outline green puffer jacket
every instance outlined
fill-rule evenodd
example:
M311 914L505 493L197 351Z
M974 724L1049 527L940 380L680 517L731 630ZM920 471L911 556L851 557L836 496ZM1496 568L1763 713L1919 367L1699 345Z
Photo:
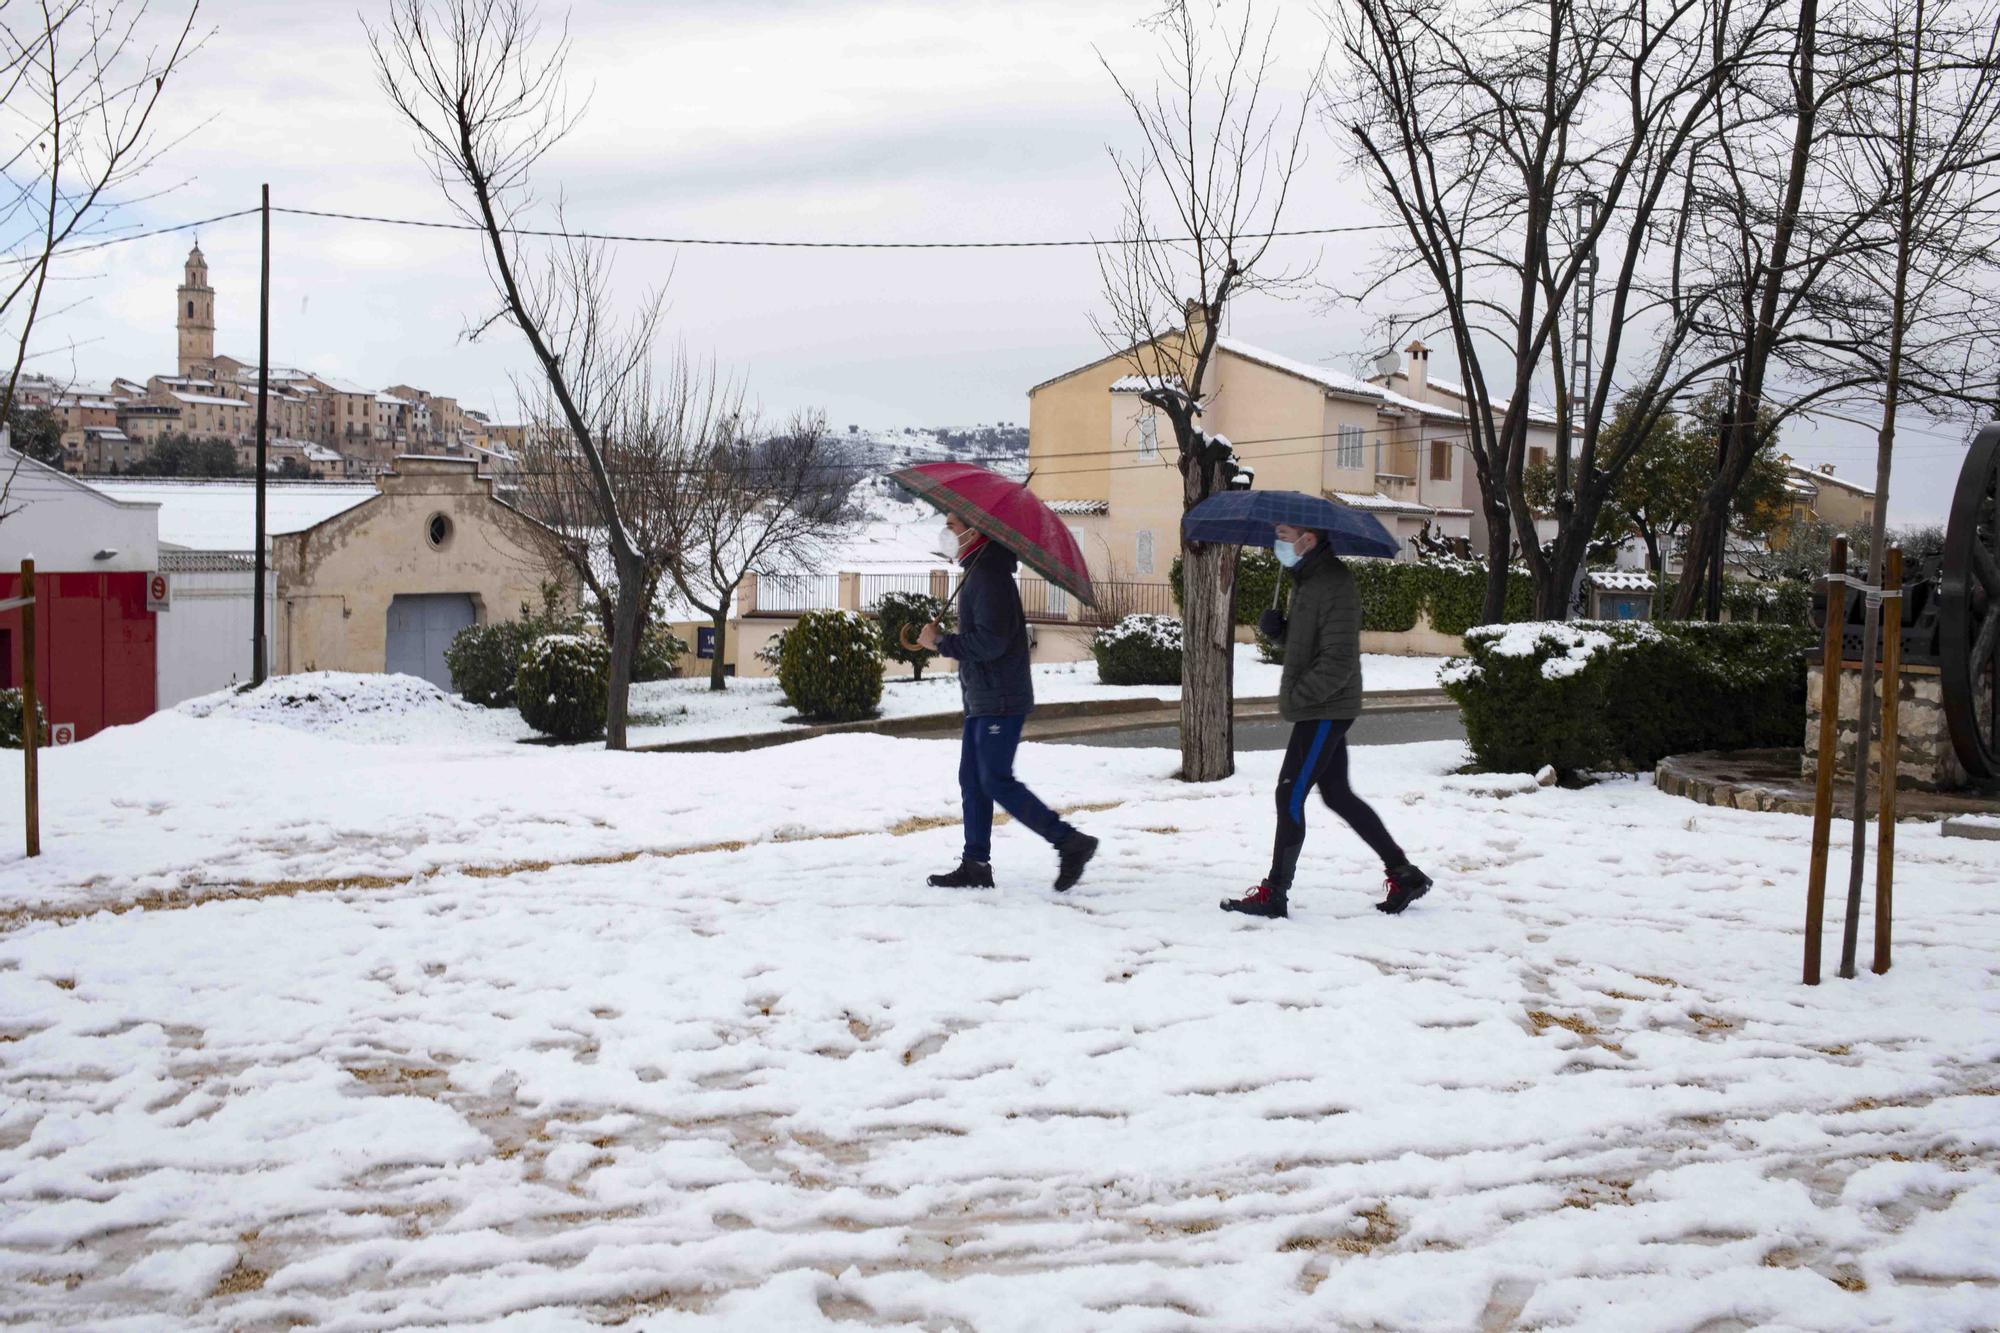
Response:
M1293 588L1284 638L1284 663L1279 698L1281 715L1288 722L1355 719L1361 710L1363 687L1359 640L1362 609L1353 573L1336 557L1323 548L1313 550L1292 570Z

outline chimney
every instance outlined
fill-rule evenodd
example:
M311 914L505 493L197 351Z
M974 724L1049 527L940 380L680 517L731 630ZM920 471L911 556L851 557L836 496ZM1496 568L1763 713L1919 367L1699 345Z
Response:
M1428 381L1428 362L1429 348L1419 339L1414 339L1404 350L1408 360L1407 378L1414 392L1412 396L1421 400Z

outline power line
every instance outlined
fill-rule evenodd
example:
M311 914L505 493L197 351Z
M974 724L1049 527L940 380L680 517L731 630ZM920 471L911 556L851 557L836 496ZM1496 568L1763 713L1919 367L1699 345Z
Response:
M251 207L206 218L163 226L140 232L122 235L86 244L65 247L50 254L47 258L54 259L95 251L112 246L177 232L185 231L258 213L259 208ZM7 261L16 264L32 264L40 261L41 255L28 256L10 256Z
M850 250L944 250L1098 248L1141 245L1192 243L1196 238L1185 236L1097 239L941 241L847 241L650 235L510 227L501 227L502 234L525 237L689 246ZM437 230L484 231L483 223L403 218L338 211L274 206L271 211L298 216ZM1401 224L1381 223L1243 233L1237 238L1246 240L1338 235L1396 229Z

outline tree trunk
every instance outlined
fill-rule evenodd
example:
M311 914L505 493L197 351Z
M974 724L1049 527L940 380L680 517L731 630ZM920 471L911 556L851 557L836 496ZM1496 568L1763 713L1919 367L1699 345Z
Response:
M606 749L623 751L627 748L627 726L630 686L633 679L644 607L641 592L644 577L639 569L619 570L617 599L614 617L606 717Z
M1232 689L1234 642L1233 606L1238 547L1213 543L1188 543L1183 552L1184 612L1181 716L1182 780L1196 782L1223 780L1234 773Z
M711 662L709 688L712 693L726 691L726 673L725 669L726 639L729 605L729 598L722 598L717 609L711 613L711 624L714 632L713 653Z
M1482 616L1483 623L1500 623L1504 621L1509 576L1511 532L1504 510L1497 514L1489 509L1488 516L1489 538L1487 551L1488 579Z

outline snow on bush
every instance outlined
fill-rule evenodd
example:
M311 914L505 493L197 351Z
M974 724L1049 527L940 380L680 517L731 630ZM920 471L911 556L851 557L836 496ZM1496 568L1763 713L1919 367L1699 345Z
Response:
M183 702L176 711L197 718L214 718L278 726L364 744L409 744L491 739L500 734L514 734L515 724L503 717L498 729L487 712L422 679L406 675L310 672L269 678L262 687L225 690Z
M1100 682L1110 685L1164 685L1181 683L1183 656L1182 621L1173 617L1149 614L1129 615L1094 635L1091 648L1097 662Z
M541 637L527 649L518 671L515 690L517 706L524 721L537 731L562 741L576 741L597 737L604 732L610 664L610 649L599 636L588 634L558 634Z
M875 715L882 695L882 660L874 625L857 612L844 610L807 612L784 636L779 666L779 680L786 697L804 717L816 721L852 721Z
M1466 633L1467 657L1450 662L1439 678L1462 710L1473 753L1484 768L1528 772L1550 763L1565 774L1623 766L1647 769L1667 754L1797 744L1804 728L1804 654L1811 632L1778 625L1620 622L1528 623L1476 627Z

